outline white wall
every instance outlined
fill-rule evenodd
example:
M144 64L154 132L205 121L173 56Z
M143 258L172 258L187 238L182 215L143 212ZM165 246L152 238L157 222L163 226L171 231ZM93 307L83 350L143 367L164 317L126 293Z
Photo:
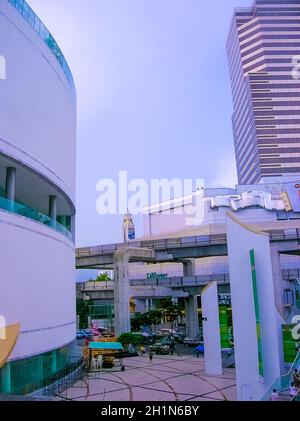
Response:
M277 326L277 310L275 304L275 300L271 254L268 236L259 234L244 227L228 216L227 223L227 235L230 271L230 282L233 322L238 400L259 400L263 394L280 375L279 340ZM262 348L264 372L263 381L259 377L257 334L251 268L249 251L254 249L261 331Z
M0 54L6 58L6 80L0 80L0 153L7 155L30 169L62 190L74 204L75 188L76 134L76 95L54 55L14 7L6 1L0 1ZM45 352L62 346L74 340L76 329L75 300L75 267L74 244L63 235L46 226L22 217L0 210L0 312L6 319L8 324L21 322L21 333L11 358L16 359ZM24 187L30 193L31 185Z
M217 282L211 284L201 292L201 298L202 306L203 328L204 348L205 366L206 374L211 375L222 375L222 367L221 346L220 329L219 310L218 291Z
M18 322L21 322L21 334L11 357L13 359L40 353L57 348L75 339L76 326L75 303L75 289L74 246L66 237L43 225L19 216L0 211L0 265L1 269L0 282L0 312L6 319L8 325Z
M6 63L7 80L0 80L0 151L24 163L47 177L62 189L74 202L75 182L75 166L76 118L76 98L57 60L46 45L17 11L6 1L0 1L0 54L5 57Z

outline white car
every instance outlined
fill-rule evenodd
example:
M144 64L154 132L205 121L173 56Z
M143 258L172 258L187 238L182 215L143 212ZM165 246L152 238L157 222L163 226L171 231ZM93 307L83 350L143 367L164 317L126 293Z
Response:
M194 338L186 337L183 342L183 343L186 347L190 346L194 346L198 345L203 344L203 340L202 342L199 338Z

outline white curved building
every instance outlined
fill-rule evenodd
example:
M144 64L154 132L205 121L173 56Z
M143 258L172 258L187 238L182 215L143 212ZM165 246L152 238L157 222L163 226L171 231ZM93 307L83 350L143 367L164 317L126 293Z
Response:
M0 393L28 394L38 388L48 379L66 366L76 334L74 270L75 166L76 162L76 94L71 72L58 45L39 19L24 0L2 0L0 4L0 208L0 314L4 316L8 326L19 322L21 326L17 343L5 366L1 368Z

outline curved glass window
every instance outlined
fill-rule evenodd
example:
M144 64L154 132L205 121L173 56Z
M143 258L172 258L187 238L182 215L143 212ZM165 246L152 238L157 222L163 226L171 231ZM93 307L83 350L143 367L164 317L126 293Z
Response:
M44 214L36 210L25 205L15 201L13 202L5 198L0 196L0 209L2 209L30 219L36 221L40 223L48 226L52 228L66 236L70 239L72 239L72 235L69 229L64 225Z
M0 369L0 393L10 395L18 395L20 396L29 394L46 387L58 381L62 382L65 377L69 375L78 367L81 362L80 356L71 355L72 348L72 344L71 344L49 352L24 359L14 361L7 363L4 367Z

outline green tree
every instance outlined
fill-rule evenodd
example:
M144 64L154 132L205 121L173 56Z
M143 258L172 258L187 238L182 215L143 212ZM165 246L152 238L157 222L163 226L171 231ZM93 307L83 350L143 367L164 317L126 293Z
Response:
M142 313L134 313L131 318L131 328L133 332L138 332L140 329L142 325L143 327L144 322L144 318Z
M103 273L100 273L102 274L98 275L95 281L98 282L104 282L111 281L111 279L108 274L107 272Z
M76 302L76 313L79 317L79 327L80 329L84 329L88 327L88 317L90 313L89 304L90 303L82 299L77 299Z
M138 346L142 344L144 339L142 335L133 333L131 332L127 332L129 333L124 333L119 336L118 341L126 348L128 348L129 345L133 345L134 347Z
M169 322L171 325L171 329L175 328L174 327L175 322L178 320L179 316L182 317L183 310L181 306L177 304L174 303L171 298L167 298L162 300L161 300L158 307L161 311L165 322Z
M148 312L148 317L149 323L150 325L154 325L154 331L156 335L157 325L161 323L163 316L163 314L161 310L159 309L155 309Z

